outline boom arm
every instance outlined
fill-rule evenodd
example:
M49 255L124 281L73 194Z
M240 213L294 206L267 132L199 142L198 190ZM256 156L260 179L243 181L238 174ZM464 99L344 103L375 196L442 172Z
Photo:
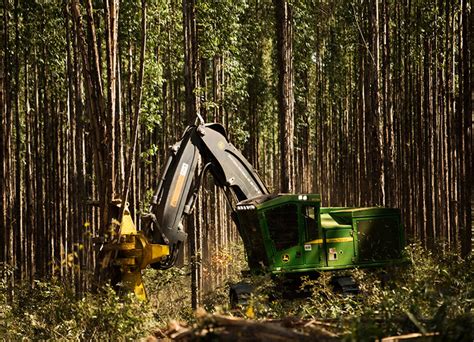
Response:
M167 268L174 264L181 245L187 236L183 229L182 220L184 215L191 212L202 178L208 169L215 179L218 186L232 191L239 202L251 198L270 193L252 166L238 150L228 141L225 130L220 124L213 123L196 126L188 126L181 140L172 147L170 156L168 160L156 193L153 197L151 211L154 215L153 243L163 243L170 246L170 257L156 265L159 268ZM199 177L195 178L199 157L201 157L204 165L199 171Z

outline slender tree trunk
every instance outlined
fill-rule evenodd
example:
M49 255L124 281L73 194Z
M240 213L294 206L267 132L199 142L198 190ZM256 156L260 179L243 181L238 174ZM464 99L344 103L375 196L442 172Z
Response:
M280 156L281 170L280 183L281 191L285 193L290 193L294 191L294 181L295 177L294 162L294 119L293 68L293 23L292 6L287 0L274 0L276 19L277 53L278 77L278 97L279 119L280 134L279 138L280 144Z
M184 70L185 90L186 102L185 100L186 120L189 124L193 124L200 109L199 98L196 93L199 88L199 62L197 32L196 21L196 5L195 0L183 0L183 19L185 51L185 63ZM199 196L195 204L194 215L189 217L187 221L189 251L190 255L191 273L191 300L192 308L195 309L201 304L201 277L202 269L200 249L201 244L202 226L202 196ZM199 161L196 171L196 179L201 165Z
M106 31L106 36L107 74L107 113L105 143L107 151L105 155L105 171L106 179L103 180L106 185L107 192L105 197L110 201L115 197L116 165L115 156L115 140L116 108L117 104L116 100L117 88L116 84L118 51L118 26L119 2L116 0L104 0L104 19ZM107 220L104 224L108 224Z
M186 120L188 124L193 124L196 118L196 114L199 113L199 99L195 91L199 88L199 65L198 48L196 16L196 5L195 0L183 0L183 17L185 52L184 77L185 85Z
M463 219L463 230L461 233L461 240L462 254L466 256L474 250L473 239L474 222L473 219L474 204L473 175L473 143L474 113L472 107L472 100L474 97L474 90L472 86L472 82L471 69L473 64L471 58L474 44L471 40L472 30L472 3L469 7L467 0L462 0L462 54L463 68L462 72L463 98L463 116L462 120L463 134L464 138L462 144L465 158L462 172L463 192L464 196L461 197L462 203L465 203L466 209Z
M7 211L7 171L6 167L7 159L7 149L7 120L6 120L8 113L8 86L9 82L8 67L8 21L9 12L8 9L8 0L3 0L3 12L2 14L4 19L2 23L1 34L0 38L1 40L2 49L0 49L0 159L1 163L0 168L0 196L1 201L0 206L0 246L6 246L7 238L7 231L8 227L6 223ZM7 262L6 248L2 248L0 255L0 262Z

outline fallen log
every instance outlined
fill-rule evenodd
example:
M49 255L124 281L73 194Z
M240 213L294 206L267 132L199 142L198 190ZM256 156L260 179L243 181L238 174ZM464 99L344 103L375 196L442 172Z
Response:
M329 324L320 324L316 321L305 321L294 318L290 318L277 320L253 320L215 314L209 314L202 310L196 312L197 322L192 326L188 326L175 322L171 322L168 326L167 330L155 335L159 341L165 341L170 339L176 341L204 341L208 340L229 342L240 341L332 341L339 340L338 335L326 329Z

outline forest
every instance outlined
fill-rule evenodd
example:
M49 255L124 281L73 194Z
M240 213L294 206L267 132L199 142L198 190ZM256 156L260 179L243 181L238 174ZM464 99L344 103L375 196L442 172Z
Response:
M179 0L1 0L0 41L0 339L11 340L133 340L142 338L190 340L210 338L266 341L270 335L277 340L366 340L411 333L429 334L433 340L474 340L473 173L472 4L467 0L432 1L428 0ZM250 257L233 219L234 211L219 181L205 173L191 213L183 222L188 236L174 268L143 271L148 302L117 292L101 268L103 239L117 219L111 203L126 203L137 229L141 231L173 145L183 137L186 127L201 121L221 123L230 140L255 169L270 193L319 194L322 207L399 207L406 244L405 264L371 272L357 268L351 271L362 293L351 297L332 291L328 274L301 279L306 297L289 299L279 293L278 281L268 273L252 275L256 290L245 304L233 309L227 299L230 282L240 282Z

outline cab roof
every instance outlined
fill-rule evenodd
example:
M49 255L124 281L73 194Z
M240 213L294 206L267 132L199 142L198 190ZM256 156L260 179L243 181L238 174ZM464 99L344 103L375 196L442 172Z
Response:
M269 207L274 205L283 204L287 202L300 202L319 203L321 202L321 198L319 194L293 194L275 193L257 196L237 203L237 206L244 205L253 205L259 209Z

